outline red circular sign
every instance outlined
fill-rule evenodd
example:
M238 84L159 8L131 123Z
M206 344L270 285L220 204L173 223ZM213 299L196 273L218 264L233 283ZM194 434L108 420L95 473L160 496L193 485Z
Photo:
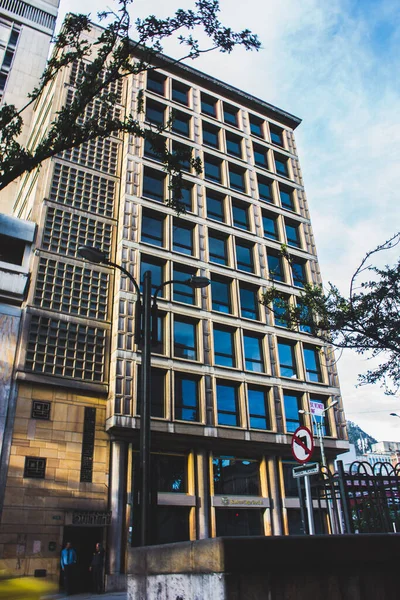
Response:
M293 456L296 460L298 462L302 464L307 463L311 458L314 449L314 445L313 436L311 432L308 428L304 426L299 426L296 430L293 435L292 439L291 448Z

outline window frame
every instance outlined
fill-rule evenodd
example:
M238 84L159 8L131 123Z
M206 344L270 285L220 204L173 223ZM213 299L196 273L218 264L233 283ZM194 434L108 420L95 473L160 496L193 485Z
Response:
M146 86L146 90L156 94L162 97L166 97L166 87L167 77L161 73L155 70L148 70L147 73ZM149 81L153 81L157 82L158 79L158 83L162 83L162 92L159 91L149 86Z
M142 181L142 197L144 198L153 200L163 204L165 200L166 190L166 173L160 170L154 169L145 165L143 166ZM162 182L162 197L160 194L152 192L154 188L153 184L147 186L146 181L150 180L155 181Z
M254 373L266 373L265 356L264 345L263 340L264 336L260 334L243 330L243 354L244 370ZM250 357L249 359L246 354L246 339L253 340L257 340L258 344L258 353L260 355L256 358ZM257 368L250 368L251 363L255 363L256 367L258 366L260 367L259 371Z
M287 339L279 338L277 340L278 360L280 376L283 377L293 379L299 379L299 368L297 359L296 354L296 342ZM291 362L285 363L282 358L280 348L283 346L290 348ZM287 374L286 371L290 372L293 374Z
M173 218L172 225L172 251L189 256L195 256L195 226L194 224L184 220L176 218ZM190 245L187 245L182 242L178 244L176 241L175 233L180 230L190 232Z
M237 331L236 329L215 323L213 323L213 344L214 364L216 367L231 368L237 368L237 359L236 336ZM217 352L216 336L216 332L221 332L230 335L230 352L223 352L219 350ZM217 362L217 357L222 357L222 359L226 359L232 364L225 364L222 362ZM223 347L226 348L226 345Z
M183 111L173 109L173 118L171 126L171 132L175 134L186 138L191 140L192 134L192 117L190 114ZM182 128L176 127L176 123L184 123L186 127Z
M171 79L171 100L180 104L181 105L185 106L189 106L190 100L190 92L191 88L183 83L177 80L173 79ZM182 101L174 97L174 91L176 91L176 88L186 89L186 97L187 101L185 102Z
M237 128L239 127L239 108L237 108L225 102L223 102L223 119L224 123ZM230 114L235 119L231 120L230 120L226 118L226 114Z
M244 282L239 281L239 292L240 314L241 318L255 320L260 321L260 314L258 298L259 288L256 289L255 286L252 286ZM250 310L245 308L242 297L242 292L251 292L253 296L254 300L254 314L247 316L243 314L244 310L250 312Z
M199 361L199 356L198 331L199 321L187 318L181 315L174 314L173 323L173 358L180 360ZM190 346L181 344L182 343L177 344L176 325L178 323L189 325L193 328L193 339L194 345ZM182 349L185 354L187 351L192 352L194 356L184 356L176 352L178 347Z
M241 159L243 159L243 138L240 136L236 134L226 131L225 135L226 139L226 151L227 155L235 157ZM228 142L232 144L237 144L238 148L238 152L235 152L229 149Z
M211 124L207 121L202 121L202 139L203 145L212 148L219 150L221 143L221 130L217 125ZM204 132L206 132L206 134L215 135L216 140L216 144L210 143L210 141L205 139Z
M165 124L166 105L149 98L146 98L145 122L149 124L154 124L158 126L164 126ZM162 120L152 120L148 119L148 111L149 107L156 112L162 113Z
M263 239L270 239L279 242L280 240L280 234L279 229L278 216L274 213L270 213L262 209L262 213L263 235ZM271 234L266 236L266 233L270 233L265 226L265 220L269 220L273 225L275 235Z
M229 236L226 234L222 234L209 229L208 232L208 251L209 261L215 264L219 264L225 266L230 266L230 260L229 245L228 247L229 241ZM210 240L220 240L224 242L224 261L219 260L215 260L215 256L216 257L222 256L211 252L211 247Z
M286 433L294 433L298 427L304 425L304 419L303 414L299 413L298 411L303 408L302 395L300 392L294 392L287 390L283 390L283 400L285 419L285 429ZM288 415L286 398L296 398L297 401L297 419L291 418L288 419ZM288 427L288 423L292 423L293 425L292 427Z
M226 223L226 196L206 187L205 194L207 217L208 218L221 223ZM210 213L209 208L208 202L209 198L213 201L217 202L220 201L222 218L218 218L214 215L220 216L216 213Z
M165 246L165 225L166 217L161 213L155 211L149 210L146 208L142 208L141 231L140 241L143 243L162 248L166 247ZM149 237L149 239L143 239L144 227L144 218L161 224L161 237L159 238L150 234L154 230L152 226L150 226L150 233L145 234ZM159 240L161 243L155 243L148 240L150 239Z
M240 392L238 384L229 382L226 380L220 379L216 379L216 392L215 396L216 408L216 426L237 427L241 427L240 403L239 392ZM234 390L233 403L234 401L234 410L229 410L226 408L219 408L219 402L221 403L222 398L219 395L219 389L223 387L226 388L230 388ZM234 424L227 422L221 422L220 415L227 415L234 416L236 422Z
M223 184L223 163L222 159L214 156L215 155L204 154L203 162L204 172L204 177L206 181L210 181L219 184ZM210 176L207 172L207 164L213 165L215 169L218 168L219 172L219 177Z
M232 198L231 204L232 210L232 226L236 228L240 229L244 231L251 231L250 215L249 211L250 205L239 200ZM235 209L243 212L245 217L244 221L235 220Z
M200 422L200 382L201 378L198 376L176 371L174 373L174 420L186 422ZM178 389L178 381L192 381L195 385L195 399L194 408L186 402L185 404L183 389L183 385ZM193 409L195 418L190 419L182 417L185 410L189 411ZM178 408L181 412L181 416L177 416ZM188 397L192 398L192 393L190 393Z
M209 117L217 119L218 115L218 109L217 107L218 103L218 99L204 92L200 92L200 107L201 113L208 116ZM204 106L202 105L206 105L208 104L209 106L213 106L213 111L204 110ZM208 100L212 100L209 103Z
M236 268L241 271L255 274L256 270L255 258L254 251L254 244L247 243L240 238L236 237L235 242L235 248ZM249 251L249 255L251 262L246 264L243 260L239 260L238 252L238 248L247 248ZM249 268L244 268L248 265Z
M212 274L211 277L211 282L210 286L211 290L211 310L223 314L233 314L232 301L232 280L225 278ZM220 290L217 294L219 302L215 302L217 304L225 307L229 310L220 310L214 306L214 294L213 289L213 284L217 284L221 285L226 286L226 298L226 302L221 300L221 298L225 299Z
M318 351L316 347L314 346L303 344L303 355L304 365L305 381L312 383L324 383L322 366L320 356ZM313 361L313 365L310 366L307 357L311 357L310 353L312 353ZM312 378L312 375L316 375L316 379Z
M271 424L270 401L269 403L270 395L270 388L265 387L252 384L247 384L247 400L249 420L249 429L255 429L265 431L269 431L272 429ZM254 412L251 408L250 392L254 392L252 391L262 393L264 397L264 402L265 414L258 413ZM265 427L257 427L252 424L252 419L265 419Z
M228 168L229 188L242 193L245 194L247 193L247 184L246 169L238 166L232 163L228 163ZM240 177L243 185L238 185L234 182L235 177ZM232 179L232 175L234 176Z

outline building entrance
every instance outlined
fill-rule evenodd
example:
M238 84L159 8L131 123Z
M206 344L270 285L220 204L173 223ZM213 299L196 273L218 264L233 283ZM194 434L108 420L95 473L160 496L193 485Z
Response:
M64 526L63 549L68 541L70 541L77 554L77 560L76 571L74 575L74 592L79 593L92 591L92 576L89 570L96 543L99 542L103 543L103 527L94 527ZM63 587L63 577L61 570L60 583Z

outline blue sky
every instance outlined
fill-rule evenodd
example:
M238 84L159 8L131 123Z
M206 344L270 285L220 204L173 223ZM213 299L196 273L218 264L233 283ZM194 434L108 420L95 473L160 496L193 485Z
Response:
M247 27L259 34L264 48L257 54L238 50L233 55L207 54L192 65L302 118L296 137L323 278L336 284L345 292L351 275L367 251L385 240L400 228L400 96L400 2L395 0L247 0L221 0L221 21L238 29ZM400 440L400 420L390 417L389 412L400 411L400 398L386 398L378 386L355 387L358 373L370 367L366 359L346 351L338 363L343 398L347 416L379 439ZM188 8L193 4L187 0L139 0L132 5L132 16L143 17L151 13L164 17L177 7ZM82 3L77 0L61 0L60 16L67 11L82 12ZM112 2L85 0L84 12L103 10ZM176 46L169 44L164 48L168 54L176 55Z

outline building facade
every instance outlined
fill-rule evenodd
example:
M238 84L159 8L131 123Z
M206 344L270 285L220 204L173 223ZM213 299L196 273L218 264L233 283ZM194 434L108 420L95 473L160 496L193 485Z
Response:
M136 522L132 502L139 445L139 379L141 352L134 342L135 291L130 281L108 266L89 264L77 255L78 246L89 244L102 249L141 283L144 271L151 271L154 285L174 280L159 294L158 343L152 350L152 473L157 492L154 541L160 543L225 535L282 535L301 531L299 500L291 471L293 464L290 450L293 431L302 423L311 427L308 414L310 398L328 405L333 398L340 402L326 414L324 446L329 462L348 447L339 387L332 352L303 327L291 332L280 317L259 303L261 292L273 283L294 304L305 282L320 283L320 273L294 137L300 119L185 65L177 65L164 58L156 69L118 82L116 111L133 113L147 128L166 121L174 109L175 118L167 139L171 149L184 145L202 160L203 172L199 175L185 167L184 213L178 214L164 203L168 193L168 178L149 145L129 135L90 142L48 161L39 172L24 177L15 205L15 215L35 222L38 228L31 268L33 275L26 303L16 370L18 389L16 416L0 532L0 561L30 573L39 568L56 578L61 544L69 539L78 549L82 567L96 540L106 541L110 585L117 585ZM51 115L72 95L83 66L78 64L61 74L37 108L32 136L51 119ZM208 288L194 291L182 283L192 275L204 275L212 281ZM145 90L145 112L138 112L138 90ZM281 244L287 244L290 262L280 256Z
M54 32L59 4L59 0L0 0L0 104L13 104L19 109L23 108L28 102L28 96L38 84L46 65L52 36ZM0 192L0 212L11 213L13 209L13 200L16 190L16 185L12 185L6 192ZM33 109L31 105L23 113L24 125L19 142L25 143L29 134Z

